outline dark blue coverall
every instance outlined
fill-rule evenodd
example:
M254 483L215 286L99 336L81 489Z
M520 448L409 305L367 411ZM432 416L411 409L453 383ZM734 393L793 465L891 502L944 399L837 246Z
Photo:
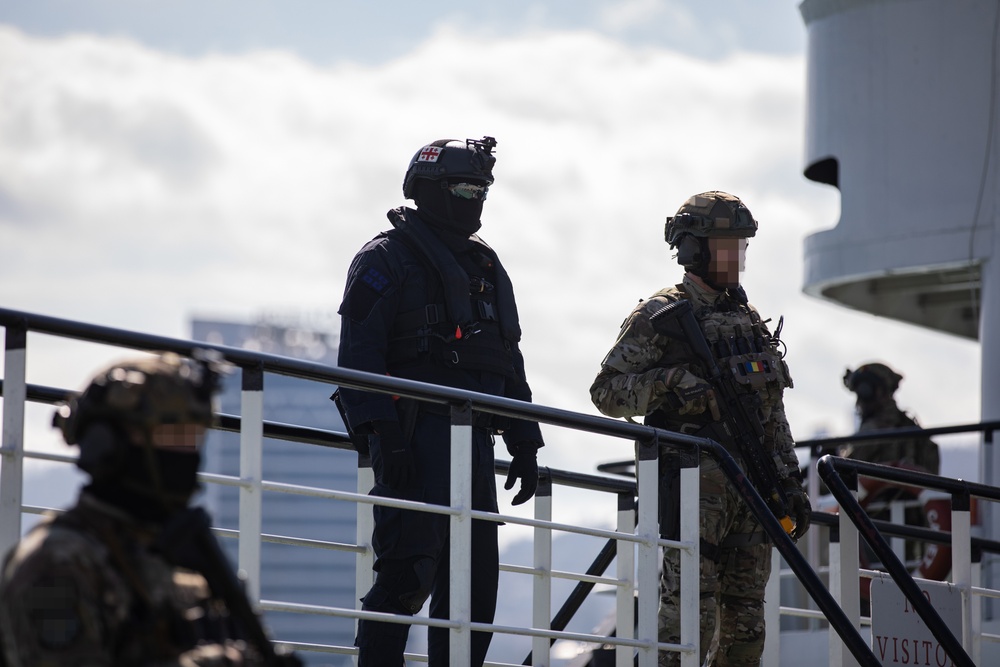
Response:
M476 237L461 238L431 231L413 209L401 208L388 212L395 228L376 237L360 250L350 267L343 303L339 366L529 401L531 396L518 343L520 333L511 285L494 252ZM430 595L430 617L449 617L449 520L448 516L374 505L375 584L362 600L364 610L413 615ZM404 488L396 490L384 484L378 435L369 438L376 482L371 495L450 505L450 420L446 407L423 404L407 413L390 395L344 389L341 394L350 428L356 433L371 433L373 423L399 420L409 440L417 473ZM517 420L500 422L486 414L473 413L472 509L498 512L492 436L500 430L510 453L521 443L543 444L538 423ZM491 623L495 613L498 579L497 522L472 521L472 567L471 621ZM357 640L361 666L394 667L401 664L410 625L361 620ZM467 277L472 322L450 321L443 280L445 275ZM446 254L444 264L455 263L443 274L400 228L416 229ZM428 628L429 665L448 666L448 629ZM491 639L491 633L473 632L471 665L482 665Z

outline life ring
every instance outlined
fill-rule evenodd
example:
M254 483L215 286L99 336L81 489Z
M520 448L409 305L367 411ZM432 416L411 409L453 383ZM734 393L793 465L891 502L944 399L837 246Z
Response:
M925 490L919 497L921 501L925 518L929 528L943 532L950 532L952 527L951 499L949 495L939 492ZM922 578L940 581L945 580L951 570L952 562L952 548L943 544L933 543L927 543L926 550L917 569L917 573Z
M859 480L859 504L865 510L877 500L884 500L887 494L915 499L919 502L924 521L930 529L945 532L951 532L951 499L948 494L916 486L896 483L862 476ZM927 541L921 560L912 573L915 577L939 581L945 580L951 570L952 560L952 550L950 546ZM928 472L925 468L904 462L888 463L894 467L921 472ZM870 599L870 579L863 577L860 581L862 599ZM863 543L860 552L860 566L864 569L870 569L870 559Z

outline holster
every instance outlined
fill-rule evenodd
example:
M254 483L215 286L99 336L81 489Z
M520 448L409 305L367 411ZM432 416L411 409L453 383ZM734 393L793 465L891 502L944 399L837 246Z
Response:
M370 458L370 449L367 435L357 434L351 428L342 400L341 389L339 388L329 397L334 403L340 415L351 442L360 455L366 458Z

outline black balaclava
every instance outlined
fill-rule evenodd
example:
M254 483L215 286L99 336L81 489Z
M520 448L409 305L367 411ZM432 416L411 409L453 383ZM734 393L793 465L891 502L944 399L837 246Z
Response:
M428 225L466 238L477 232L481 227L481 216L484 203L482 199L465 199L451 194L447 188L449 182L442 180L418 179L415 185L414 200L416 201L418 214ZM460 179L460 181L486 186L485 182L472 179Z
M197 450L166 449L130 443L119 440L117 454L104 472L95 475L87 490L98 498L113 505L141 521L164 522L187 507L191 497L198 488L197 474L202 458Z

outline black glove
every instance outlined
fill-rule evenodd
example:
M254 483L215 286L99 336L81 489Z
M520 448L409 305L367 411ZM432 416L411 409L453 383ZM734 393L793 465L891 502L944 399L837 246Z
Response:
M537 451L539 447L539 443L528 441L513 446L512 459L504 486L504 490L510 490L514 485L517 479L521 480L519 491L512 500L512 505L519 505L529 500L535 493L538 483Z
M379 447L382 463L382 482L394 490L399 490L406 487L410 482L416 480L416 470L409 444L404 437L398 422L392 421L379 421L374 424L374 430L379 439Z
M795 524L794 530L791 534L792 540L798 540L805 534L809 527L811 520L811 506L807 495L802 487L801 481L795 477L790 477L785 479L783 484L789 504L789 513Z

